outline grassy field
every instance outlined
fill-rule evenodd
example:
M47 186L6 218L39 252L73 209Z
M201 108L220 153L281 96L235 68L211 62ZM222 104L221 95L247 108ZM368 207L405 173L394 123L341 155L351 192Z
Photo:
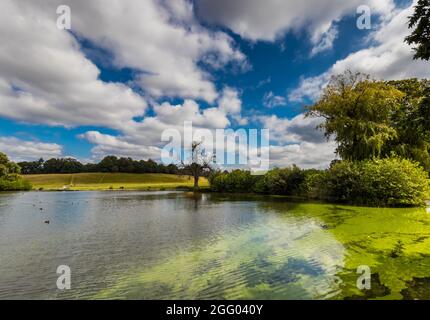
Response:
M24 179L28 180L33 186L33 190L123 190L153 190L174 189L182 187L193 187L193 181L190 177L166 174L139 174L117 173L80 173L78 174L53 174L25 175ZM208 181L204 178L200 178L200 187L208 187Z

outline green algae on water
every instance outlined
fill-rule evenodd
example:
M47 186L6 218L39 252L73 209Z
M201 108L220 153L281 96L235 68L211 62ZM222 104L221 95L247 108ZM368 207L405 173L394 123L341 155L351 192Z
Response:
M257 220L185 247L153 265L134 268L119 275L115 285L99 292L94 298L101 299L111 298L130 299L418 299L428 297L430 288L430 215L423 209L366 208L312 203L304 204L280 201L272 202L257 200L253 210L261 214ZM356 285L357 268L362 265L370 266L372 276L372 289L368 291L359 290Z

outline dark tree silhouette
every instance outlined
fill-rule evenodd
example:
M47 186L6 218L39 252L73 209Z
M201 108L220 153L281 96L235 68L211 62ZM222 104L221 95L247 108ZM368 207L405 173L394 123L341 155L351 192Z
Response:
M194 190L198 189L199 185L199 180L201 176L208 175L212 170L211 164L213 163L214 157L206 154L205 150L202 147L202 142L193 142L191 148L191 155L190 159L187 164L182 161L182 172L189 175L193 177L194 181Z
M417 45L413 49L415 52L414 59L430 60L430 0L419 0L415 7L415 11L413 15L409 19L409 27L410 29L414 28L413 33L404 39L410 45Z
M119 158L115 156L106 156L98 163L93 163L81 164L78 160L71 158L53 158L46 161L42 159L35 161L18 163L22 170L20 171L24 174L64 173L102 172L108 172L113 173L117 172L126 173L156 173L177 174L179 170L176 165L172 164L166 166L158 163L150 159L148 160L134 160L129 157L123 157Z

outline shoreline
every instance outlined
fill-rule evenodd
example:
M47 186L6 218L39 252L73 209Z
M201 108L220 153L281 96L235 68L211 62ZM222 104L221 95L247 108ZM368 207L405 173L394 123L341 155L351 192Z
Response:
M153 187L131 188L84 188L62 189L54 189L56 188L42 189L21 190L19 191L36 192L96 192L101 191L105 192L110 191L139 191L143 192L162 191L194 191L192 187L182 186L176 187ZM198 190L200 192L209 190L209 187L203 187Z
M112 188L114 189L106 188L101 188L99 189L95 188L61 189L45 189L41 190L35 189L27 190L5 191L0 191L0 194L12 192L47 192L45 193L54 192L133 192L143 192L141 193L150 192L165 191L176 192L185 192L208 193L220 196L255 198L265 197L269 198L273 201L280 200L286 200L297 203L310 203L334 205L362 208L408 209L415 208L421 208L425 210L430 214L430 200L427 200L425 205L421 206L371 206L349 203L340 203L327 201L319 199L308 199L297 196L292 196L249 193L223 193L212 191L209 186L200 187L198 190L194 190L193 187L185 186L178 186L174 187L153 187L131 188Z

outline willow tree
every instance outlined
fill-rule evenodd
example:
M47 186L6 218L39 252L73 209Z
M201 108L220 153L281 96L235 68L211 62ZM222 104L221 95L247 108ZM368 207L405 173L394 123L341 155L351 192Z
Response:
M361 160L380 156L384 146L387 142L396 138L397 133L390 120L391 116L400 106L404 93L389 84L372 80L366 75L349 71L342 74L333 76L324 90L321 99L307 109L307 116L314 117L320 117L325 120L319 125L327 138L334 137L338 145L337 152L343 159L354 160Z

